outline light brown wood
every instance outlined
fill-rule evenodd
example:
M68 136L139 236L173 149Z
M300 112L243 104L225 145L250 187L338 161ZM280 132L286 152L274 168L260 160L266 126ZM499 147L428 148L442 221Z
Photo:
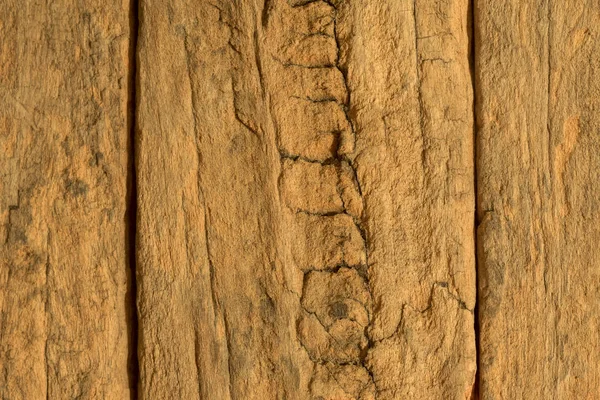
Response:
M260 24L260 10L250 2L213 5L208 1L188 2L142 2L140 12L137 166L139 190L138 253L140 337L140 397L149 399L179 397L189 399L268 398L295 398L303 369L297 365L308 359L293 336L295 329L294 313L298 307L297 295L286 286L292 274L284 268L284 255L277 250L285 229L278 216L280 206L277 187L279 163L257 62L261 56L256 29Z
M133 341L135 314L129 269L128 250L127 182L128 176L130 119L130 26L129 5L125 2L84 0L76 3L68 1L5 0L0 7L0 397L4 399L43 399L90 398L125 399L135 394L135 345Z
M600 390L600 257L594 246L600 234L600 59L600 5L595 1L439 0L135 0L131 2L8 0L0 6L0 399L271 399L352 400L433 399L596 399Z
M376 309L370 331L372 344L368 362L382 399L411 398L434 398L463 399L471 396L476 366L473 309L475 305L475 271L473 225L474 198L473 179L473 130L472 91L469 64L468 1L457 0L442 3L435 1L347 2L342 26L345 37L344 58L347 62L347 80L350 91L350 114L353 118L357 140L355 163L365 202L364 218L367 229L370 281Z
M172 392L186 398L388 399L412 396L465 399L471 397L476 367L473 308L475 299L473 141L472 88L469 76L468 1L453 1L440 9L441 18L431 18L435 1L370 4L274 0L269 2L209 3L142 2L141 13L137 161L139 192L138 250L141 388L142 398L166 398Z
M480 360L481 399L529 398L560 399L595 399L600 391L599 349L600 343L600 291L600 260L596 244L600 229L600 143L599 128L600 74L599 47L600 7L593 1L502 1L493 2L475 1L477 117L478 205Z

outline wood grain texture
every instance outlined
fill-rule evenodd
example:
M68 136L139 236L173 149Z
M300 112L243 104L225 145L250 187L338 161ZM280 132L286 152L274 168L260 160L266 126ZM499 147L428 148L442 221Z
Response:
M136 392L130 389L130 375L131 341L133 308L130 291L126 205L127 197L130 78L129 73L130 33L129 5L125 2L84 0L47 2L32 0L18 2L7 0L0 6L0 399L111 398L125 399Z
M201 2L143 1L140 12L137 168L139 189L138 248L138 265L140 336L140 397L150 399L170 397L212 399L247 398L296 398L298 387L307 384L297 366L309 357L302 357L299 343L293 339L298 299L286 286L291 273L286 271L278 249L285 229L278 218L278 172L280 163L261 79L261 9L252 2Z
M519 0L140 0L136 1L62 0L5 0L0 9L0 398L343 400L439 399L596 399L600 390L600 257L595 247L600 231L600 6L597 1Z
M455 0L438 10L434 2L366 4L357 2L272 0L267 2L142 2L140 17L137 166L139 189L138 248L141 390L142 398L167 398L172 392L186 398L389 399L409 396L470 398L476 368L473 311L475 295L472 89L469 69L468 2Z
M352 2L344 3L344 56L347 79L350 89L350 113L353 117L357 140L357 147L354 161L365 202L365 220L369 249L369 272L375 312L369 335L373 342L368 361L381 399L410 398L470 399L476 367L473 309L475 305L475 271L473 225L474 199L473 176L473 131L472 90L469 63L468 1L457 0L442 3L434 1Z
M481 399L523 398L596 399L600 389L599 354L600 260L596 244L600 229L600 171L600 75L599 46L600 8L597 2L555 1L503 1L494 2L475 1L477 120L478 204L480 359Z

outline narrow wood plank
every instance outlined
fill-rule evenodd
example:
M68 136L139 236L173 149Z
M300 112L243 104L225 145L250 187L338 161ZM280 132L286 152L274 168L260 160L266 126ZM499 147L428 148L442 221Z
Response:
M600 49L600 5L593 1L526 1L506 0L491 2L475 0L478 172L479 314L481 337L481 397L487 399L525 398L594 399L600 392L600 371L597 367L600 360L600 257L596 248L600 230L600 63L597 55Z
M129 123L128 119L130 30L129 7L126 2L85 0L71 1L5 0L0 9L0 397L4 399L87 398L126 399L131 395L129 369L131 354L131 321L134 316L130 293L126 205Z

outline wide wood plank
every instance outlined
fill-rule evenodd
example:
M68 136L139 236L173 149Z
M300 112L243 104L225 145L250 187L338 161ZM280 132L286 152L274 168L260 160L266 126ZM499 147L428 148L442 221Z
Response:
M139 192L138 243L141 391L142 398L166 397L174 393L183 398L388 399L408 397L469 399L475 376L474 307L475 293L472 93L469 65L468 1L455 0L439 8L434 1L358 3L332 1L180 2L142 2L141 13L137 157Z

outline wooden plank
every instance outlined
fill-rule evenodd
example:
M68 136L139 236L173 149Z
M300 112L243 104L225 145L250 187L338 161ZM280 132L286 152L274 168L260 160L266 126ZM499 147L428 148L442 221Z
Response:
M0 397L5 399L76 398L127 398L135 393L135 381L128 371L135 365L135 345L131 343L134 317L129 268L126 206L127 197L130 78L130 30L129 7L125 2L88 0L72 1L5 0L0 9Z
M139 49L140 74L136 163L139 187L138 248L141 394L143 398L178 396L183 398L306 399L437 397L463 399L471 396L476 364L473 319L475 294L472 96L468 58L467 1L455 0L438 10L434 1L392 2L374 4L328 1L208 2L171 2L142 1Z
M598 307L600 303L600 256L595 248L600 229L600 134L600 61L597 56L599 49L600 7L595 1L528 1L506 0L490 2L476 0L475 5L476 49L478 210L480 357L481 397L487 399L523 398L596 399L600 389L599 351L600 341L600 321Z

